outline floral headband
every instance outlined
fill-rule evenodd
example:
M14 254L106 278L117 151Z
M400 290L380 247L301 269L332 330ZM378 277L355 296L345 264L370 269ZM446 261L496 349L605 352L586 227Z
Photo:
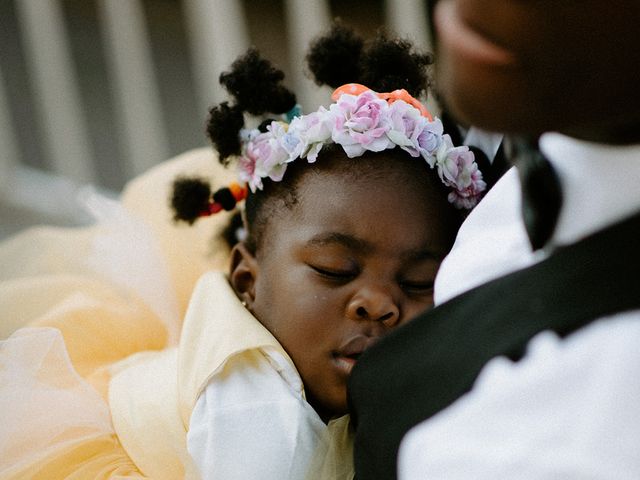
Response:
M346 84L336 90L331 97L335 102L328 109L321 107L315 112L305 115L294 116L289 123L282 121L272 121L263 133L259 129L241 130L242 150L238 161L239 179L248 185L252 192L263 189L263 179L268 178L276 182L281 181L290 162L300 159L306 159L308 163L314 163L323 146L333 143L341 145L347 156L351 158L361 156L367 151L378 152L399 147L415 158L422 157L431 168L435 168L441 181L451 189L447 199L458 208L471 209L476 205L486 187L471 151L465 146L454 146L449 135L444 134L442 122L437 118L433 119L425 107L405 90L399 90L389 93L377 93L360 84ZM210 208L204 215L213 213Z

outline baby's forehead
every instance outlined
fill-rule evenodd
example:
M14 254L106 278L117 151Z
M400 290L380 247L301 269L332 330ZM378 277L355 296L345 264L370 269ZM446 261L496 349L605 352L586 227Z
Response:
M382 179L391 182L406 181L410 178L423 183L437 175L435 171L431 170L426 161L421 157L412 157L407 153L398 148L379 152L368 152L361 156L350 158L341 149L328 152L324 157L320 156L316 162L312 164L300 165L302 171L297 185L309 179L326 178L332 181L352 182L354 180L375 183Z
M347 158L343 153L318 158L314 165L304 162L294 165L282 182L272 184L266 192L270 196L261 209L259 222L264 221L260 242L266 250L277 248L278 244L287 243L299 236L300 230L314 226L316 233L330 231L366 239L370 232L383 231L390 237L409 237L416 240L403 247L401 241L386 242L395 248L414 249L422 247L421 240L427 236L438 237L437 244L446 246L435 250L439 251L448 246L450 234L459 219L458 211L447 201L447 193L440 183L436 172L430 169L423 158L412 158L404 152L373 152L356 158Z
M394 248L415 249L428 242L425 238L433 232L443 229L442 217L452 208L444 198L436 197L421 183L408 174L400 181L387 175L369 175L348 177L326 173L306 176L296 187L296 203L290 207L278 206L277 201L269 215L266 236L267 243L288 243L338 246L364 252L368 250L367 245L383 244ZM446 208L446 213L438 211Z

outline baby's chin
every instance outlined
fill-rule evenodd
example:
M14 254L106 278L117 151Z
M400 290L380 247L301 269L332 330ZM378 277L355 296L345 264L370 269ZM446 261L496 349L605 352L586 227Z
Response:
M316 412L325 423L327 423L333 419L338 418L348 413L348 408L346 386L341 393L335 393L332 395L321 395L320 398L316 397L309 393L307 393L307 402L313 407Z

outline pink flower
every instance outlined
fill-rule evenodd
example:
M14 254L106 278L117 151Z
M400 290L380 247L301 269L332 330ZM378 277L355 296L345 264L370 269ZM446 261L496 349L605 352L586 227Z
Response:
M340 97L337 103L330 105L330 111L334 117L334 123L331 137L335 143L341 144L347 156L351 158L362 155L366 150L378 152L396 146L385 134L391 129L388 113L389 106L387 102L379 98L372 91L367 91L357 96L344 94Z
M467 186L461 189L454 189L449 193L448 198L449 202L453 203L458 208L471 209L477 204L486 188L486 183L483 181L481 172L478 169L476 164L474 162L472 170L474 170L469 173L470 179Z
M486 187L471 151L465 146L455 148L449 136L444 134L441 121L437 118L431 121L422 115L421 110L401 99L396 99L391 105L371 91L367 90L358 95L342 94L328 110L322 107L317 111L307 115L294 117L290 124L274 121L267 127L267 131L262 133L257 130L241 131L241 140L244 147L238 164L240 179L248 184L252 192L263 188L263 178L269 178L274 181L281 181L289 163L298 159L306 159L310 163L315 162L323 146L332 142L341 145L347 155L352 158L370 151L378 152L398 146L414 157L423 157L430 167L435 169L442 182L452 190L448 197L449 201L459 208L472 208L477 203Z
M419 146L417 140L419 134L424 128L426 120L419 111L402 100L399 100L390 105L389 110L391 127L387 134L390 140L414 157L420 156Z
M417 132L412 138L417 146L418 150L423 158L433 167L435 160L435 155L443 141L443 134L444 130L441 120L436 118L432 121L426 121L422 130Z
M454 147L449 136L444 134L442 143L436 155L436 165L438 174L443 183L451 187L453 191L449 195L449 201L453 203L459 208L472 208L478 201L482 192L486 189L486 183L482 180L482 175L475 162L474 154L466 146Z
M420 114L419 110L403 101L396 101L390 107L390 115L392 127L387 134L393 143L397 145L414 157L422 156L432 168L435 163L435 159L434 155L442 142L443 128L441 121L437 117L434 121L430 121Z
M247 182L252 192L263 188L262 179L267 177L274 181L281 181L286 169L286 165L289 160L289 154L283 146L280 140L286 133L284 126L279 122L274 122L267 128L267 132L260 133L252 138L246 145L243 154L240 159L239 164L240 171L239 176L241 180Z
M256 158L247 154L238 157L238 177L240 181L248 184L252 192L263 188L262 179L256 172Z

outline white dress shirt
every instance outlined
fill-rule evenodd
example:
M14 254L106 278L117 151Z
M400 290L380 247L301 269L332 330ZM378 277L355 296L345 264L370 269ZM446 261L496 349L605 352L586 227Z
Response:
M530 341L526 354L519 362L497 357L485 365L471 391L448 408L410 430L402 442L399 455L399 476L401 480L424 479L530 479L537 480L610 479L640 479L640 311L631 311L600 319L562 340L552 332L543 332ZM640 146L614 147L579 141L557 134L546 134L541 139L541 149L556 169L562 185L564 201L556 229L546 252L531 253L521 221L518 178L514 171L508 172L471 214L463 226L453 250L442 266L436 285L436 301L441 302L480 284L536 262L557 245L569 245L640 210Z
M344 416L325 424L306 399L303 382L292 361L278 342L238 300L223 274L212 271L201 278L193 294L186 317L180 344L178 376L182 407L188 407L182 418L188 418L187 451L202 479L245 480L249 479L274 480L329 478L349 478L353 468L348 418Z
M504 135L500 133L489 132L475 127L470 127L467 131L462 144L469 146L474 146L483 151L492 164L503 140Z
M211 381L198 399L191 418L187 439L189 452L194 460L203 479L245 480L250 479L280 480L285 479L304 479L315 451L327 427L302 395L302 384L297 373L289 366L289 362L274 351L266 353L254 349L251 353L252 361L247 361L247 356L240 358L238 362L230 361L222 372ZM298 384L290 384L283 372Z

